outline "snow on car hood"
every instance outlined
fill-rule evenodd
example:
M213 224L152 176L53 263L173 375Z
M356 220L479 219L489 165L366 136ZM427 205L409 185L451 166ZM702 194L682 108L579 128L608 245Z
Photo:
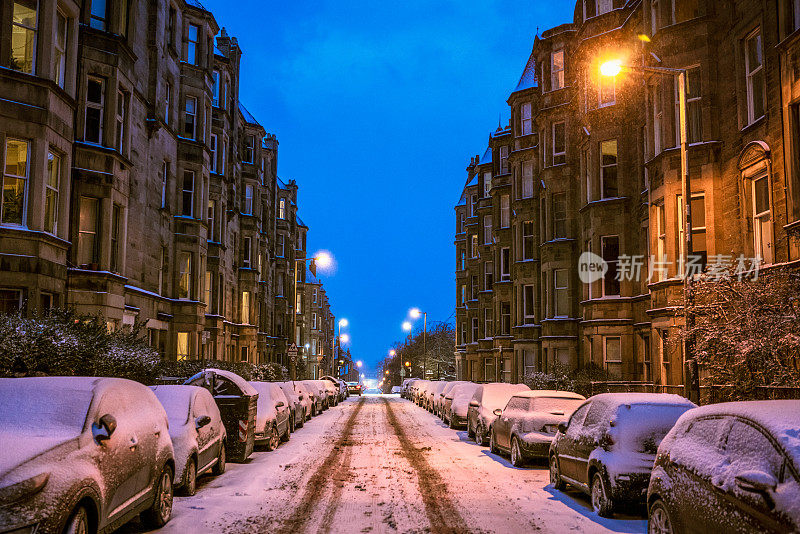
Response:
M0 448L3 452L0 456L0 486L5 486L5 476L26 462L41 454L72 441L76 449L78 445L77 440L78 436L66 432L57 434L39 435L32 433L22 433L18 431L2 430L0 434Z

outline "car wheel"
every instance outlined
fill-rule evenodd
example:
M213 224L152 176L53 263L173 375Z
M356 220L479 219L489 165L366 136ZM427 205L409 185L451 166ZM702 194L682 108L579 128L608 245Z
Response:
M523 467L525 463L524 458L521 452L521 448L519 443L519 439L514 435L511 442L511 451L510 456L511 462L514 467Z
M89 534L89 518L86 510L83 506L79 506L70 517L64 529L63 534Z
M490 428L488 431L489 435L489 444L490 452L494 453L499 455L499 450L497 447L494 433L493 429Z
M674 530L673 526L673 522L663 501L657 498L650 507L648 521L648 534L673 534Z
M278 446L280 441L280 437L276 425L271 426L271 431L266 443L266 451L274 451Z
M156 490L153 504L141 514L142 521L147 527L154 528L159 528L165 525L170 519L172 510L174 493L173 492L173 474L170 466L165 466L162 471L156 486Z
M607 492L606 486L599 472L598 472L593 475L590 492L591 503L595 513L602 517L611 517L613 514L613 504Z
M226 469L226 449L224 441L221 443L219 455L217 461L212 469L212 474L216 475L220 475L224 473Z
M186 466L184 484L180 491L183 496L192 496L196 494L197 466L194 458L190 458Z
M290 438L290 423L291 422L287 421L286 426L286 432L282 435L280 437L280 442L288 442Z
M566 484L561 477L559 468L558 461L555 455L552 455L550 459L549 466L550 482L556 490L562 491L566 488Z
M486 443L486 438L484 430L481 424L478 423L475 430L474 434L475 438L475 442L479 445L484 446Z

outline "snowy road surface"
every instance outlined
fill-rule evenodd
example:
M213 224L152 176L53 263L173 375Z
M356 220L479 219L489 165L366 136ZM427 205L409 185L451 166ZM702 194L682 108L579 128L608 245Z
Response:
M172 521L158 532L181 534L190 533L299 533L420 532L447 533L476 532L520 533L527 532L646 532L646 521L641 517L602 519L592 512L587 499L575 492L561 493L550 487L545 464L522 469L513 468L506 458L500 457L469 440L465 431L452 431L433 415L398 396L375 396L353 397L310 421L275 452L256 452L247 464L230 464L224 476L201 478L196 497L176 498ZM122 532L139 532L136 522L124 528Z

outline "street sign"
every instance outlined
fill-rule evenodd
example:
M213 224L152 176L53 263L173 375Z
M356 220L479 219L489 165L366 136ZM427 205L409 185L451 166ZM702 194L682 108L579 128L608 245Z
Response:
M297 359L298 353L298 349L297 345L293 343L289 348L288 351L288 356L291 362L295 362Z

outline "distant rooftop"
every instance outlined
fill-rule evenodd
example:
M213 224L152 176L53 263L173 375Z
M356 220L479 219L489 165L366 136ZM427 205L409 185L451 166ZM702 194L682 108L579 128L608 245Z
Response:
M535 87L537 87L536 70L536 63L534 55L532 53L529 58L519 81L514 91L515 92Z

